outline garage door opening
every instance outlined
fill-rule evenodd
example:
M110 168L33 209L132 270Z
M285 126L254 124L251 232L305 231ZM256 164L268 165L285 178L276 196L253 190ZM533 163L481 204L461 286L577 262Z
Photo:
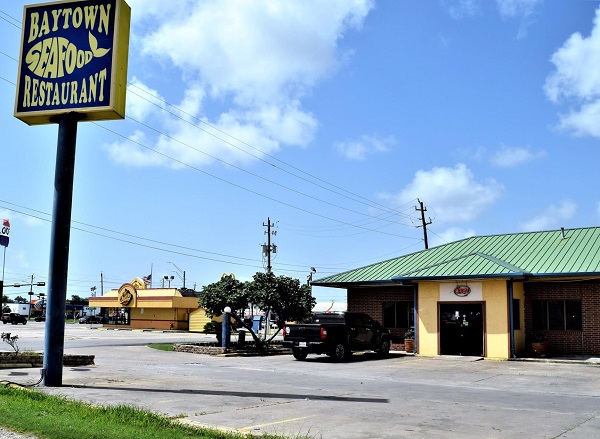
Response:
M483 356L484 356L484 343L483 304L473 304L445 303L440 305L440 355Z

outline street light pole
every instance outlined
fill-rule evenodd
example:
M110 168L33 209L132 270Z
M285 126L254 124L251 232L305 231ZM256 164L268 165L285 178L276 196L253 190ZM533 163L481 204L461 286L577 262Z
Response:
M176 265L172 262L166 262L170 264L171 264L175 267L177 271L176 272L178 275L182 280L183 284L183 288L185 289L186 281L186 272L183 270L182 270Z
M168 288L171 288L171 281L174 280L174 276L169 276L165 275L163 279L163 289L164 287L164 280L167 280L168 282Z

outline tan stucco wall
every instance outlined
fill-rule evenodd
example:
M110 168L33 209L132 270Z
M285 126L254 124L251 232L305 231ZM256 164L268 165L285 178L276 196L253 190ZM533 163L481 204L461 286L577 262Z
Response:
M486 357L506 359L510 356L508 305L507 285L505 280L482 281L482 299L485 304ZM440 284L436 282L419 282L418 307L418 355L433 356L439 355L439 323L438 306L440 299ZM523 307L523 291L522 284L515 284L515 298L521 299L519 306ZM524 338L522 330L517 332L518 342L515 346L524 347ZM521 327L524 328L524 314L521 308Z
M440 295L439 290L439 283L435 282L420 282L418 288L418 354L426 356L435 356L439 354L438 344L439 340L438 331L438 303Z
M486 339L486 357L491 358L500 358L504 359L509 358L510 351L508 330L509 330L507 285L505 280L492 280L482 282L483 299L485 302L485 309L486 321L485 326L487 338Z

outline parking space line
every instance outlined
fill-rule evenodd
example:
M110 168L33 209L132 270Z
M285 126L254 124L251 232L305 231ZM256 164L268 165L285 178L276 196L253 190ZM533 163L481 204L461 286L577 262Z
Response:
M284 420L267 423L240 428L236 429L239 431L252 430L258 428L285 423L292 422L309 418L315 416L313 415L309 416L307 416L295 418L292 418Z

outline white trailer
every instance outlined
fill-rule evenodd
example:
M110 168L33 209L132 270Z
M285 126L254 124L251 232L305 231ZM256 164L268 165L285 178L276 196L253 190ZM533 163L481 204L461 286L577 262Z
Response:
M21 315L28 316L29 314L30 306L29 304L15 303L7 303L9 304L4 304L4 305L9 307L11 313L17 313Z

